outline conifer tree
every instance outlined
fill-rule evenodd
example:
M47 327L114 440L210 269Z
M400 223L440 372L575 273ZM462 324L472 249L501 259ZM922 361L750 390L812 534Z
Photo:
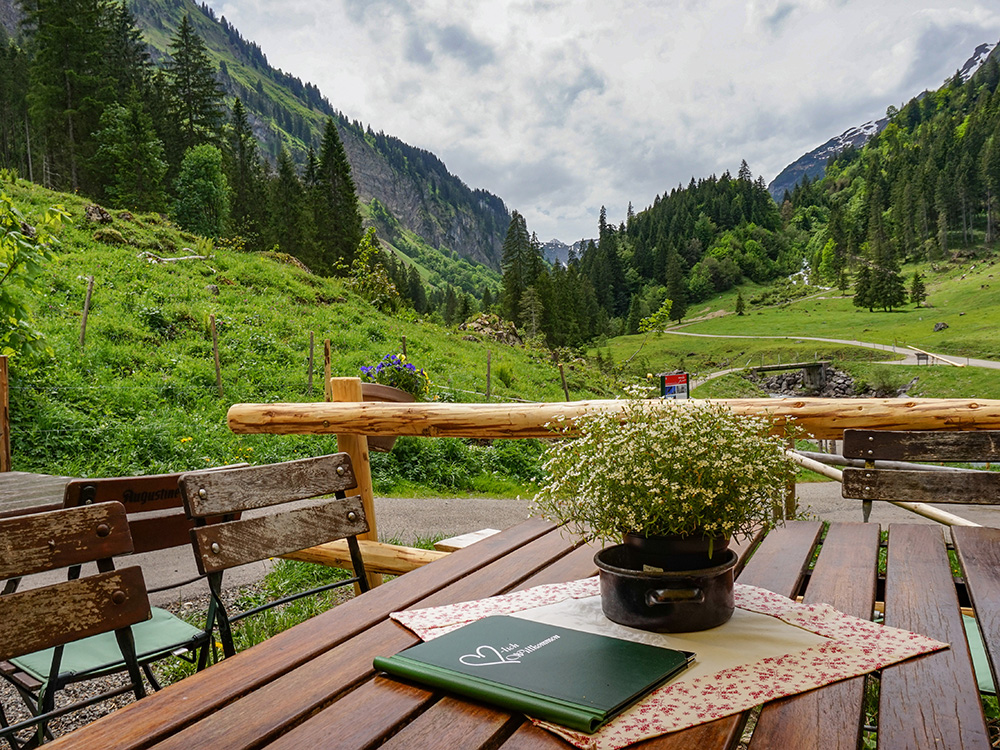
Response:
M338 268L351 263L362 235L361 219L349 162L335 123L332 118L328 118L310 192L313 212L314 238L319 259L319 267L313 270L328 275L336 273Z
M670 310L671 319L681 322L687 310L687 291L683 276L682 261L676 250L671 249L667 259L666 278L667 295L672 304Z
M117 5L112 5L108 12L108 27L107 48L104 54L104 61L108 77L113 81L114 91L114 100L120 104L124 104L131 98L133 90L145 97L149 91L152 69L146 43L127 2L122 2Z
M257 143L250 126L246 110L240 99L236 98L233 105L227 141L227 177L231 192L231 230L242 237L250 250L264 250L264 218L266 207L263 169L259 158Z
M164 134L170 161L176 165L191 147L206 143L216 144L220 142L224 118L223 109L223 93L215 78L216 70L209 56L204 43L194 30L190 17L185 15L176 34L169 43L170 58L163 69L169 98L167 105L175 130L171 138Z
M112 89L103 59L108 35L104 0L35 0L23 4L33 57L29 69L28 101L43 158L42 184L59 189L92 191L95 186L85 166L96 148L92 135L97 129L104 106L110 101Z
M125 105L115 104L106 109L100 121L100 129L95 135L99 146L94 160L103 177L105 195L115 206L146 211L162 211L165 204L163 182L167 169L163 156L163 146L157 135L138 91L133 89L133 95Z
M422 314L427 312L428 306L426 291L420 277L419 273L414 265L410 265L407 271L407 294L413 305L414 310L418 313Z
M735 311L738 316L745 316L745 302L741 291L738 291L737 297L735 305Z
M873 300L872 285L872 273L870 268L864 263L858 270L855 276L855 292L853 298L853 302L854 306L862 308L868 308L869 312L873 311L875 304Z
M532 256L532 245L524 217L515 210L512 215L502 247L501 267L503 274L503 292L502 301L504 316L517 325L523 325L521 298L525 291L534 281L533 273L537 267L536 261Z
M626 321L626 333L632 335L639 332L639 324L642 318L640 296L636 294L632 296Z
M542 323L542 317L544 313L544 307L540 295L533 285L527 287L522 294L520 302L520 317L527 332L531 338L537 337L541 329Z
M923 278L919 272L915 271L913 277L910 290L910 302L919 308L926 298L926 290Z
M288 152L282 148L279 152L277 164L277 173L270 186L269 197L269 215L267 245L271 247L278 246L281 251L291 254L300 260L308 267L312 268L311 247L307 237L304 197L305 192L296 172L295 166Z

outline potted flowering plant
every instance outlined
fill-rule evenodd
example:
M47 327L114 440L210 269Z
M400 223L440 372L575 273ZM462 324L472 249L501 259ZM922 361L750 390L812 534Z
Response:
M646 603L650 593L677 609L673 588L692 598L705 597L704 585L687 585L693 571L728 567L728 603L722 591L722 608L732 614L732 572L737 556L726 548L732 536L746 536L775 517L794 467L783 450L784 436L771 434L772 425L767 419L733 415L723 404L658 402L634 399L625 402L621 410L588 414L555 427L568 437L551 445L544 467L547 475L533 502L544 517L563 523L587 540L626 543L598 552L597 563L602 575L602 601L610 618L623 622L609 612L605 592L605 566L626 571L641 590L630 592ZM664 611L650 604L642 619L660 620ZM679 579L672 577L675 570L685 574ZM673 626L646 628L678 630ZM624 622L642 628L643 622Z
M387 354L375 365L361 367L363 400L367 401L384 402L403 402L423 400L428 395L430 382L425 371L408 362L405 354ZM368 436L368 449L380 452L388 452L394 446L395 436Z

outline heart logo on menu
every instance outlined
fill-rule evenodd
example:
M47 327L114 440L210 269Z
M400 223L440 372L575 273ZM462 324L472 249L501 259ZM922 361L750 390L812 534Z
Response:
M496 648L486 645L477 647L475 654L467 654L460 657L459 661L464 665L473 667L488 666L503 664L520 664L519 659L506 659Z

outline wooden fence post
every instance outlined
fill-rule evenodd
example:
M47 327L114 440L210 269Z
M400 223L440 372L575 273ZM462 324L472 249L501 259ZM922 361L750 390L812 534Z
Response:
M332 396L331 385L331 343L329 339L324 340L324 400L329 401L334 400ZM361 400L361 397L355 400Z
M216 323L214 314L210 314L210 327L213 344L213 351L218 394L221 398L224 394L221 376L221 370Z
M311 398L313 387L314 355L314 332L310 331L309 342L308 373L307 395Z
M378 541L373 492L367 437L363 435L337 433L338 450L347 453L351 456L359 493L370 530L366 534L357 535L359 539ZM360 378L352 377L336 377L327 379L331 402L363 402L362 383ZM369 573L369 581L373 587L381 583L381 574Z
M0 354L0 432L0 468L0 472L8 472L12 470L11 447L10 443L9 394L9 383L8 356Z
M85 343L85 334L94 283L94 278L91 274L88 278L88 283L84 306L82 316L80 338L80 347L83 348Z
M485 398L486 401L489 401L491 396L491 350L488 350L487 355L486 389Z
M567 402L570 400L567 383L565 377L563 364L559 362L558 367L561 378L562 386L564 391L565 399Z
M793 474L787 481L785 489L784 516L785 519L790 519L794 517L797 511L797 505L795 475ZM788 450L795 450L795 441L793 437L788 437L786 446Z

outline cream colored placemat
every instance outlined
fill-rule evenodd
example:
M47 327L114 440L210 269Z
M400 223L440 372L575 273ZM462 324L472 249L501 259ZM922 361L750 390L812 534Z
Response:
M700 664L689 673L657 689L590 736L532 718L533 722L563 737L579 748L617 750L633 743L728 716L767 702L879 669L902 660L949 647L927 637L848 616L825 604L803 605L761 588L736 584L734 590L737 608L731 629L726 625L696 634L656 635L600 621L599 579L595 578L549 585L507 595L440 607L394 613L392 617L427 641L487 615L508 614L584 630L651 642L659 638L661 645L698 652Z

